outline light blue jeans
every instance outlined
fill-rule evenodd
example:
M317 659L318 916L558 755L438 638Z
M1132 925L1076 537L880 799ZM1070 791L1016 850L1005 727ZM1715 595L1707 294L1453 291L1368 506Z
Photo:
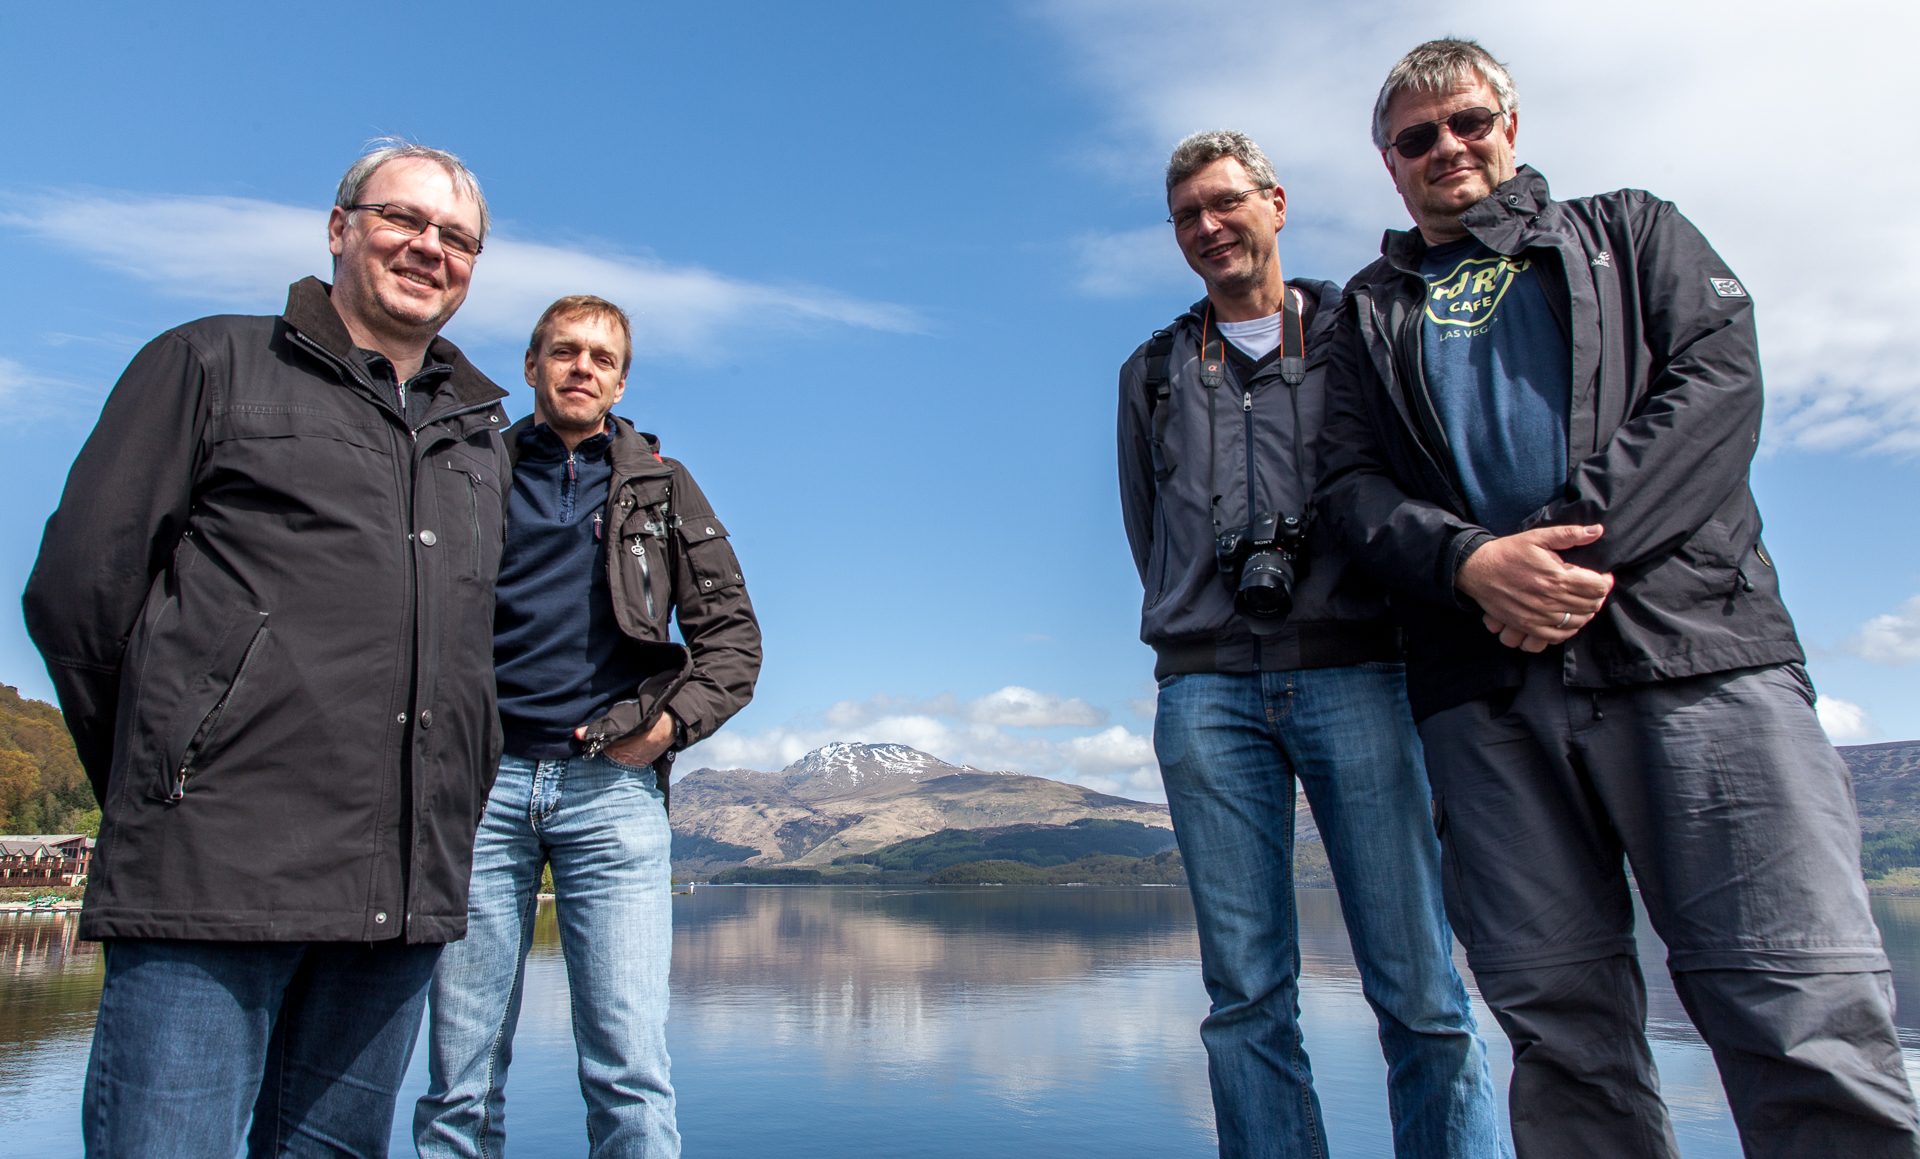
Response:
M466 939L448 945L434 974L430 996L430 1085L415 1109L414 1140L421 1157L500 1157L505 1151L505 1091L543 864L552 863L562 949L566 960L590 1154L595 1159L675 1159L681 1153L665 1038L672 942L669 823L653 770L628 767L602 757L536 761L504 757L476 839Z
M1443 908L1439 848L1430 819L1429 788L1399 664L1364 665L1288 672L1174 675L1161 682L1154 741L1194 902L1211 1010L1203 1024L1221 1156L1231 1159L1322 1159L1327 1140L1298 1021L1300 966L1292 874L1296 778L1303 785L1327 852L1365 996L1378 1018L1396 1155L1400 1157L1504 1157L1486 1051L1451 955L1452 936Z

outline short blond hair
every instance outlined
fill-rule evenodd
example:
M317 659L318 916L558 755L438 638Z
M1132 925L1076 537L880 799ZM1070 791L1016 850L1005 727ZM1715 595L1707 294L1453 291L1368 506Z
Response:
M528 350L529 357L537 355L552 329L560 320L581 317L601 318L615 325L623 337L624 351L622 367L623 376L630 368L632 357L631 323L628 314L620 307L602 298L592 295L569 295L556 300L541 315L531 334Z

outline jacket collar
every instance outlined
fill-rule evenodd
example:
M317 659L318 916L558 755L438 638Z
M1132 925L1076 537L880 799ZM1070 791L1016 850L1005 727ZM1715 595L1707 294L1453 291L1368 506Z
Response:
M1312 320L1306 324L1303 336L1308 362L1315 361L1323 351L1324 343L1330 339L1337 320L1337 314L1343 290L1335 283L1313 279L1287 279L1286 286L1299 290L1303 296L1316 304ZM1180 321L1189 319L1196 330L1208 319L1210 300L1204 297L1194 303ZM1209 332L1209 340L1219 336L1216 320Z
M608 453L613 469L613 485L617 487L622 478L665 474L670 471L658 453L659 439L651 434L637 431L631 422L619 416L610 414L608 420L612 427L612 440ZM521 435L535 426L536 419L530 414L510 426L504 435L510 464L516 466L521 456Z
M1552 204L1548 184L1544 176L1530 166L1521 165L1513 177L1463 213L1459 220L1473 237L1497 252L1510 256L1516 255L1532 242L1534 219ZM1382 254L1394 268L1404 273L1417 274L1427 246L1423 234L1416 228L1409 230L1387 230L1383 236Z
M331 286L315 277L309 276L291 285L282 321L345 365L352 366L354 343L330 298ZM505 398L508 394L473 366L455 345L437 335L427 349L427 364L442 363L453 368L444 388L450 390L462 409Z

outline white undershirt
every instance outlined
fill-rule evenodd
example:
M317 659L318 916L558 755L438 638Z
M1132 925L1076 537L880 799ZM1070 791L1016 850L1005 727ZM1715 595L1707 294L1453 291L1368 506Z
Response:
M1281 344L1281 329L1284 312L1273 314L1263 318L1242 322L1217 322L1220 334L1256 362ZM1299 292L1289 288L1286 293L1293 294Z

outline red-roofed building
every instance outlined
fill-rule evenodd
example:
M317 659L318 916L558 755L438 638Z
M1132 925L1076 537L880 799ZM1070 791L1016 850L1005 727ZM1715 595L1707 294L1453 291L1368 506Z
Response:
M94 839L80 834L57 834L53 835L0 835L0 888L64 887L79 883L88 872L94 845Z

